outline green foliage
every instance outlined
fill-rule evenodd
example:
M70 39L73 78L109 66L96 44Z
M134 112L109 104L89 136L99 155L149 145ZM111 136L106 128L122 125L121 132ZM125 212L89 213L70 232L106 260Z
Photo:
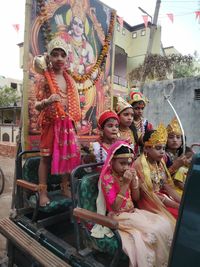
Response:
M145 59L144 63L139 66L137 67L139 68L134 69L129 73L129 77L130 81L137 80L147 79L150 80L162 80L167 79L168 74L173 73L173 77L176 78L192 77L197 75L200 73L200 69L198 63L199 61L197 53L193 55L195 56L188 55L172 54L167 56L163 56L154 54L152 54L145 58Z
M19 101L20 99L20 97L18 95L16 90L12 88L6 86L2 88L0 88L0 107L2 107L13 106L14 104L15 103Z

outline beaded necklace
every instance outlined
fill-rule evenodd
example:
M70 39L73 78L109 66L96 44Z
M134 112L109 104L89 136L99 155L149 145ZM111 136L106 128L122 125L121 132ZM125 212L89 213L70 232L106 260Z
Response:
M155 191L159 191L160 189L161 188L162 188L166 174L165 175L165 171L162 165L162 163L158 163L152 164L147 160L148 165L150 169L150 177Z
M143 119L138 120L140 121L135 121L134 119L134 124L137 130L137 132L139 132L143 134L145 131L144 123Z
M107 152L111 144L109 146L102 142L101 144L100 142L100 162L103 162L103 149Z

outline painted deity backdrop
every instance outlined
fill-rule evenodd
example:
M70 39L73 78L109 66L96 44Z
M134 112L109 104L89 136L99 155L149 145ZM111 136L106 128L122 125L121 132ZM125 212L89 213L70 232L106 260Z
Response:
M47 50L47 44L54 37L59 36L65 40L68 46L68 58L66 67L74 81L80 98L81 115L81 120L78 126L78 136L83 140L95 139L97 135L97 118L102 111L111 107L111 96L112 92L111 88L112 66L112 46L115 17L115 12L100 2L96 0L33 0L31 5L30 18L30 27L29 36L30 44L27 58L29 62L28 66L28 82L25 87L26 93L24 97L24 149L37 149L39 146L39 140L40 130L37 123L38 113L34 108L36 99L35 93L37 90L38 82L42 75L35 72L32 66L34 56L44 54Z

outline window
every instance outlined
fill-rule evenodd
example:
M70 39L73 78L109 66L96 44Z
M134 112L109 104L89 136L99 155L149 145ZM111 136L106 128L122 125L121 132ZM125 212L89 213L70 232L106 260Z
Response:
M194 100L200 100L200 89L195 89L194 92Z
M11 81L11 88L16 89L17 89L17 83L12 83Z
M132 35L133 40L135 38L137 38L137 32L133 32Z
M125 35L125 29L123 27L122 31L122 34Z
M120 26L117 22L117 31L120 32Z
M2 141L6 141L9 142L10 140L10 138L8 134L6 133L4 133L2 137Z
M146 30L141 30L141 36L145 36L146 34Z

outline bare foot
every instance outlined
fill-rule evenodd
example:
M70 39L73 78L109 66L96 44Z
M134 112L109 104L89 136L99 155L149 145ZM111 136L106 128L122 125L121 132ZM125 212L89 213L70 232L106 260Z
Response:
M39 205L42 207L44 207L50 203L50 200L47 195L47 192L40 192L39 194L40 198L39 201Z
M61 188L62 194L68 198L71 198L71 189L69 181L66 181L61 183Z

